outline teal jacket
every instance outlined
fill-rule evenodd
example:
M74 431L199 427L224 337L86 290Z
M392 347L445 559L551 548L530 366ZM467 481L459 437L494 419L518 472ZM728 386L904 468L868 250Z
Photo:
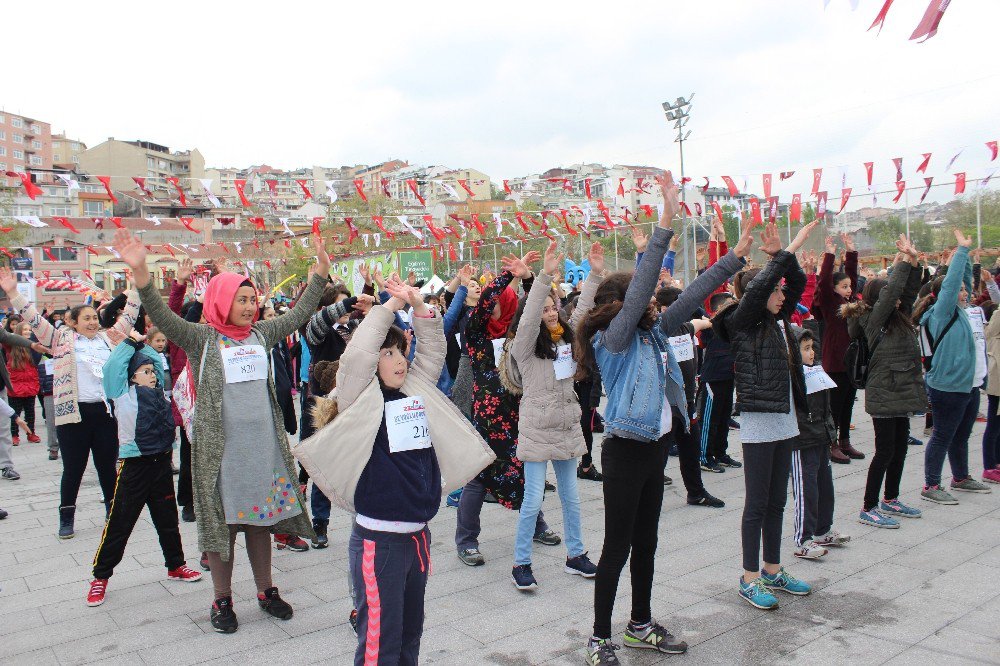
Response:
M959 246L952 259L935 304L924 313L920 322L936 340L957 311L958 317L945 336L938 342L934 352L931 368L926 374L926 384L937 391L961 393L972 392L976 366L976 349L972 329L967 316L959 311L958 298L963 282L970 295L972 291L972 268L969 259L969 248Z
M114 402L119 442L119 458L125 458L159 454L173 449L175 429L171 407L163 392L164 372L160 354L148 346L128 340L116 346L104 367L102 381L106 396ZM151 360L157 376L157 387L151 388L130 384L129 364L134 354L142 354Z

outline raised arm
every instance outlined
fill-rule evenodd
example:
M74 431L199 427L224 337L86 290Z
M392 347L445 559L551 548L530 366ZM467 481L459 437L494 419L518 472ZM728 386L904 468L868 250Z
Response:
M568 322L573 329L594 306L594 300L597 289L603 280L605 267L605 261L603 247L598 243L594 243L591 248L589 256L591 270L581 289L576 305Z
M320 345L332 329L333 325L342 317L352 312L355 305L358 301L358 297L349 297L327 306L313 313L310 317L305 336L307 344L314 346Z
M341 412L351 405L374 378L377 371L380 348L392 324L394 311L381 304L377 304L371 308L368 314L355 331L341 357L336 379L338 408Z
M127 291L127 299L125 305L114 324L106 332L110 341L115 345L117 345L127 338L132 331L137 321L139 309L141 304L138 292L134 288Z
M464 284L457 288L457 290L452 296L451 301L445 314L443 322L444 335L453 335L464 310L468 289Z
M673 230L658 225L654 230L638 266L627 289L621 309L612 320L602 338L602 343L610 352L615 353L623 351L633 336L639 322L647 311L655 289L664 254L670 239L673 235Z
M879 331L886 326L896 306L897 301L901 299L905 287L910 277L912 266L901 256L900 260L895 263L885 288L882 289L868 319L865 333L869 342L873 342Z
M267 349L297 330L307 323L315 312L328 282L326 275L320 275L318 270L313 275L308 284L307 288L296 302L295 306L288 312L271 320L258 322L259 329L265 336Z
M969 262L969 245L964 245L960 243L953 255L946 275L944 279L934 307L930 311L931 320L937 320L938 326L942 325L950 319L958 305L958 296L966 275L966 268ZM956 236L962 234L957 229Z
M13 272L7 267L0 267L0 287L6 294L13 307L22 314L23 318L31 325L32 332L41 344L50 348L54 345L56 337L56 329L43 317L39 314L35 308L17 289L17 279ZM20 336L8 333L0 327L3 334L0 338L0 343L31 347L31 342ZM7 340L6 336L11 336Z
M109 359L104 363L102 382L105 394L110 399L116 399L128 392L130 376L128 370L130 361L135 354L144 354L152 361L160 386L164 386L164 374L161 356L149 347L129 337L113 349Z

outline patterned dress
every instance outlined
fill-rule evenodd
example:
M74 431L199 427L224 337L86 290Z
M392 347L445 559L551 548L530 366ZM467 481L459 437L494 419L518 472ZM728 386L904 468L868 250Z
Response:
M496 456L496 461L482 471L478 478L503 507L519 511L524 493L523 464L516 456L520 397L509 394L501 384L494 357L493 344L487 332L487 324L500 295L513 279L513 275L505 270L482 292L479 302L472 310L466 328L466 342L473 373L472 396L472 422ZM530 288L530 282L525 282L524 289Z

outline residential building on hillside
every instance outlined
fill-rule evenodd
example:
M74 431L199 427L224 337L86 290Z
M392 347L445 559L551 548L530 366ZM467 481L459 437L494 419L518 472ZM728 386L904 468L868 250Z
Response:
M51 127L49 123L5 111L0 111L0 179L5 171L11 171L31 174L34 181L40 183L52 182L51 170L53 164ZM17 184L18 179L6 179L8 185Z
M64 133L52 135L52 162L54 167L61 167L69 171L73 171L79 169L80 159L80 154L87 149L86 144L76 139L70 139Z
M133 177L146 178L147 188L172 188L165 179L169 177L176 177L185 189L201 190L200 184L190 180L204 178L205 166L204 156L196 149L172 152L168 147L143 140L122 141L111 138L78 154L80 171L94 175L110 175L112 189L125 191L135 188Z

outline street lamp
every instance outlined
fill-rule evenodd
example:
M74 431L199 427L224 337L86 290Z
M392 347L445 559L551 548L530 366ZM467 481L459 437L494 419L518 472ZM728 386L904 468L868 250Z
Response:
M685 132L685 128L690 117L691 101L696 93L691 93L687 98L679 97L673 102L663 102L662 106L667 120L673 123L673 128L677 130L677 137L673 140L679 144L680 156L680 170L681 180L680 185L681 197L683 201L684 167L683 142L692 134L689 130ZM692 267L692 259L696 257L696 253L685 242L685 281L689 285L691 277L689 273ZM696 225L692 224L692 248L696 246Z

